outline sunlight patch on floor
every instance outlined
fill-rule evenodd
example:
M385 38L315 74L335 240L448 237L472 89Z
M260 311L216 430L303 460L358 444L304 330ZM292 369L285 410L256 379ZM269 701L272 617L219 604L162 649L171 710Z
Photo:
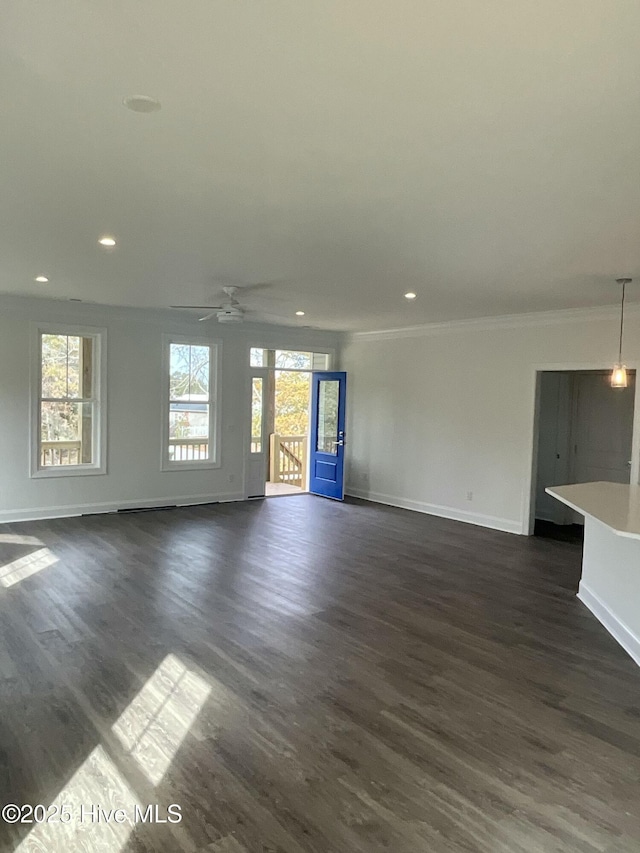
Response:
M174 655L170 654L164 660L112 727L114 732L128 753L133 757L152 784L157 785L161 780L210 693L212 688L201 678L189 669Z
M277 483L267 482L265 485L265 493L267 497L272 496L299 494L303 493L303 489L297 486L286 483Z
M0 544L11 544L34 545L42 546L43 544L39 538L33 536L13 534L0 534Z
M58 558L47 548L43 547L31 553L0 566L0 585L6 588L10 587L17 583L58 562Z
M103 748L98 746L91 753L47 810L47 815L57 815L56 822L39 822L16 848L15 853L85 853L92 851L101 851L105 853L119 853L126 848L129 837L134 829L135 807L141 805ZM99 804L105 813L117 809L124 809L127 819L123 822L92 819L97 815L90 811L92 805ZM70 815L71 819L66 821L64 814Z

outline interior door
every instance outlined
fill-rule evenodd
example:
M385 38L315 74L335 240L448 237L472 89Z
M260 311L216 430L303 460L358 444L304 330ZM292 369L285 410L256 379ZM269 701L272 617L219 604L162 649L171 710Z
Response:
M267 385L268 378L266 370L255 369L250 376L250 412L251 426L247 451L246 497L264 497L268 462L268 438L266 431L268 390Z
M312 374L309 491L315 494L342 501L344 497L344 466L346 399L346 372L315 372Z
M633 427L635 387L635 373L629 370L629 386L625 389L614 389L610 387L608 374L586 373L576 375L574 426L572 437L574 455L572 483L599 481L629 483Z
M573 376L570 372L550 371L540 373L540 401L539 410L535 518L561 525L571 523L573 519L573 511L563 504L546 493L545 489L549 486L564 484L570 482L570 438L573 392Z

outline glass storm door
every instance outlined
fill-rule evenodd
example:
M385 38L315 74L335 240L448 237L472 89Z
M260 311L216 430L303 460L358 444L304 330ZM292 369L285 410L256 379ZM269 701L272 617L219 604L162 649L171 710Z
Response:
M311 405L310 464L309 491L315 494L339 500L344 498L344 459L346 396L346 372L314 372L312 376Z

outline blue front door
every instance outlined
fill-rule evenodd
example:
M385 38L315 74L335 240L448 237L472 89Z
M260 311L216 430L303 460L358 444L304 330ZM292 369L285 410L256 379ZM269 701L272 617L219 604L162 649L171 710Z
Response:
M346 372L314 372L312 376L312 393L310 451L310 492L333 499L342 500L344 496L344 456L346 400Z

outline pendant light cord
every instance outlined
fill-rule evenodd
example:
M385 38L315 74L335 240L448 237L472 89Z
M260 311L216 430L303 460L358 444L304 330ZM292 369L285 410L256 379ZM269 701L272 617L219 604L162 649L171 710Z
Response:
M622 362L623 331L624 315L625 297L626 281L622 281L622 286L621 314L620 326L619 347L619 357L618 362L621 366Z

